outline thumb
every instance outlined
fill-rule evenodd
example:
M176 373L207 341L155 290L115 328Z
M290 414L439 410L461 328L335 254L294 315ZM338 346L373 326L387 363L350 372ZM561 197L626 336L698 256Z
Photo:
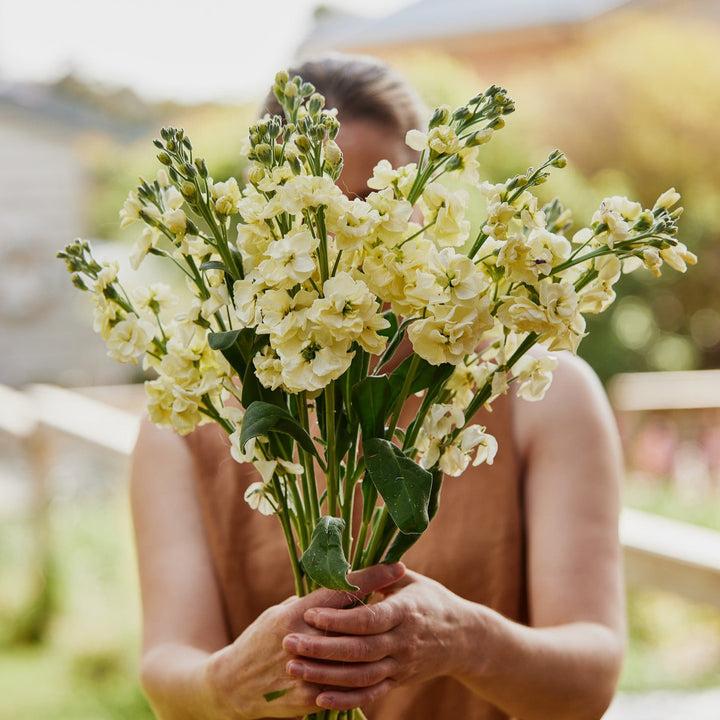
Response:
M332 590L321 588L301 599L306 608L315 607L325 607L342 608L353 604L357 600L362 598L373 592L389 586L401 579L406 571L405 566L400 562L385 564L380 564L350 573L348 577L349 582L359 587L353 592Z

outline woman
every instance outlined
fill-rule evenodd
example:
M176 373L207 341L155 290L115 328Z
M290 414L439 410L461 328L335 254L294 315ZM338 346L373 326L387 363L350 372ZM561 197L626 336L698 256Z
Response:
M250 510L243 500L244 489L257 478L251 465L238 465L230 458L227 438L212 424L184 439L146 423L139 438L133 463L132 494L144 612L142 683L153 706L162 720L220 720L299 716L320 710L365 707L370 720L460 717L472 720L515 717L525 720L600 719L614 693L623 653L624 637L620 557L617 531L620 452L611 414L597 379L582 361L561 353L552 386L543 401L528 404L508 393L477 419L498 439L500 450L493 467L479 466L444 484L440 510L426 533L400 564L372 567L351 576L363 595L373 591L376 603L351 607L348 594L322 590L296 598L279 522ZM335 57L305 64L295 71L315 85L339 111L344 168L340 184L349 196L366 196L373 166L383 157L398 165L414 159L404 143L405 132L421 122L413 94L387 67L373 61ZM263 695L274 689L287 691L269 702ZM412 419L415 409L407 407L404 421Z

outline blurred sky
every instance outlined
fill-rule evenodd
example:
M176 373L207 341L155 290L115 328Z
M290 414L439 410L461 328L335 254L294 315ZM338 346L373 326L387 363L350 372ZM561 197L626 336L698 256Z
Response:
M131 87L147 99L170 99L188 102L208 100L239 101L262 93L277 70L287 65L310 26L313 8L322 0L70 0L0 0L0 81L35 80L53 80L71 71L86 79ZM410 4L413 0L324 0L321 4L372 16L380 16Z

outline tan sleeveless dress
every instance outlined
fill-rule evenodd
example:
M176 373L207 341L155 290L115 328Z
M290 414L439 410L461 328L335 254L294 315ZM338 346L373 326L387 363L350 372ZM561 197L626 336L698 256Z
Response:
M527 622L522 471L513 442L509 400L503 396L494 403L492 412L481 418L501 446L493 465L469 469L461 478L445 478L438 513L422 538L402 559L408 567L434 579L462 597L489 606L506 617L521 622ZM246 486L251 480L247 465L241 467L229 456L227 436L213 424L204 426L186 438L196 462L197 489L225 611L229 642L265 609L295 593L285 542L277 519L251 510L242 497ZM366 711L370 720L443 720L450 717L466 720L499 720L508 716L484 702L452 678L439 678L429 682L396 689Z

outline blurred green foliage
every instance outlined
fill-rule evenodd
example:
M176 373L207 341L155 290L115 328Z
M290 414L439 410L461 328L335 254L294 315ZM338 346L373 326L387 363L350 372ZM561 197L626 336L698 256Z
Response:
M0 526L0 575L3 579L0 598L0 720L127 720L151 720L153 716L137 681L140 628L140 612L126 496L123 487L117 487L111 493L79 496L72 500L58 498L52 503L48 529L55 569L53 577L53 612L41 642L30 644L17 635L18 620L33 612L34 599L23 592L34 572L24 548L32 544L35 522L21 516L5 519Z

